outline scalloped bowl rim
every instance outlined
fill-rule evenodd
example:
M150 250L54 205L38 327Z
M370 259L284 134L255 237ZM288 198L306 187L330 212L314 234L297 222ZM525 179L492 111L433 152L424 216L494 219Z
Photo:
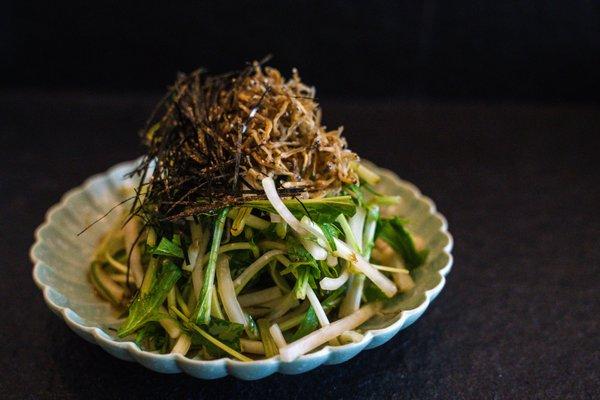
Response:
M205 379L212 379L230 375L249 380L259 379L277 372L288 374L302 373L324 364L337 364L348 360L364 349L374 348L386 342L421 316L430 303L440 292L445 284L445 277L451 269L453 262L451 251L453 247L453 239L448 230L447 220L437 210L435 205L431 199L423 195L415 185L401 179L393 172L377 166L378 173L385 175L397 184L411 192L417 200L427 204L429 216L438 218L441 222L439 230L447 239L447 243L440 252L449 257L445 265L436 271L440 279L438 284L424 292L425 299L415 308L402 311L391 319L397 319L388 326L380 329L370 329L365 332L361 341L339 346L326 346L316 351L306 354L291 362L284 362L277 356L266 359L244 362L227 358L208 360L191 359L180 354L157 354L142 350L131 341L116 341L97 326L87 326L77 321L83 319L71 308L59 304L50 296L53 291L64 297L60 292L44 282L38 275L40 267L43 263L34 253L43 240L39 233L45 228L52 225L52 216L61 209L68 207L68 199L89 189L94 182L112 172L134 164L136 160L118 163L106 171L92 176L85 180L83 184L66 192L59 201L46 212L44 221L34 232L35 241L30 250L30 258L34 264L33 271L33 278L37 286L42 290L44 299L49 308L63 319L72 330L85 339L101 346L104 350L121 359L138 362L145 366L158 372L171 373L185 372L191 375ZM271 367L264 371L256 370L261 367Z

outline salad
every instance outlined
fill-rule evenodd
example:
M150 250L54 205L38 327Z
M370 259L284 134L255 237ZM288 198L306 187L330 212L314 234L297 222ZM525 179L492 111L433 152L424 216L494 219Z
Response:
M324 345L338 346L362 340L361 325L381 312L386 301L415 287L410 271L423 264L428 256L421 239L411 234L397 212L401 197L382 195L376 188L380 178L349 149L340 128L330 129L323 125L314 89L304 84L294 69L291 79L284 79L278 70L254 62L241 70L216 76L207 75L201 70L179 75L151 116L141 135L147 152L131 175L140 180L124 197L122 216L99 243L90 266L90 280L99 296L113 304L122 317L115 329L118 337L135 342L142 349L158 353L177 353L193 358L208 360L223 357L244 361L280 356L283 361L293 360Z

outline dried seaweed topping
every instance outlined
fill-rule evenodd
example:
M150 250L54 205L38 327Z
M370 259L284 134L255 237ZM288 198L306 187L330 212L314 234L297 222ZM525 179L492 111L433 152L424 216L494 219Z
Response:
M264 198L260 182L263 177L270 176L276 180L280 194L290 196L321 197L339 192L343 185L356 183L358 179L350 164L359 158L348 148L340 127L331 131L321 124L321 110L315 99L315 89L304 84L295 69L290 80L285 80L278 70L254 62L242 70L217 76L209 76L201 70L179 75L151 116L142 134L147 153L133 174L139 174L144 182L138 189L138 197L132 209L132 213L158 220L175 220L203 213L209 213L226 206L242 204L247 201Z

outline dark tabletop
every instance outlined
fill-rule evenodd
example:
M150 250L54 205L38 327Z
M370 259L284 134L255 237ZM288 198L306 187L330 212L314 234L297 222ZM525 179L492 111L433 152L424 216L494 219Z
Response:
M0 302L0 398L341 398L501 398L600 398L600 150L594 140L600 133L600 109L592 105L466 104L398 101L322 101L328 125L343 124L350 144L362 156L399 173L433 199L447 219L455 239L453 267L444 290L421 318L382 347L363 352L343 365L325 366L299 376L276 375L259 381L247 382L229 378L206 382L183 375L159 375L136 364L121 361L79 338L58 318L48 310L32 280L28 253L35 227L43 221L45 211L69 189L80 184L86 177L139 154L136 133L157 96L118 96L114 95L3 93L0 97Z

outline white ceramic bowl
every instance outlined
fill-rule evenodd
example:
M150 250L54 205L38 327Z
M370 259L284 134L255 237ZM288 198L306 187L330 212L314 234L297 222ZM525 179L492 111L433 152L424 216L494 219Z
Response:
M370 165L383 177L377 189L383 193L403 196L398 209L400 215L408 220L410 230L424 239L430 252L427 263L414 271L415 289L408 293L397 296L384 310L385 314L372 319L362 326L367 330L362 341L341 346L326 346L290 362L283 362L278 357L252 362L242 362L225 358L207 361L187 358L178 354L159 355L142 350L133 343L116 338L106 327L115 321L116 315L110 305L96 296L87 277L90 260L99 237L114 223L118 213L111 214L80 236L75 236L79 231L105 213L122 199L119 188L135 183L124 175L132 170L136 161L118 164L105 173L91 177L81 186L66 193L60 202L48 211L44 223L37 229L30 255L34 264L33 277L50 309L62 318L72 330L85 339L100 346L109 353L123 360L135 361L157 372L170 373L184 372L197 378L212 379L229 375L248 380L260 379L276 372L287 374L298 374L315 368L322 364L339 364L351 358L364 349L369 349L383 344L420 317L445 284L445 276L450 270L452 263L451 251L453 243L445 218L437 212L432 200L420 194L415 186L398 178L393 172Z

